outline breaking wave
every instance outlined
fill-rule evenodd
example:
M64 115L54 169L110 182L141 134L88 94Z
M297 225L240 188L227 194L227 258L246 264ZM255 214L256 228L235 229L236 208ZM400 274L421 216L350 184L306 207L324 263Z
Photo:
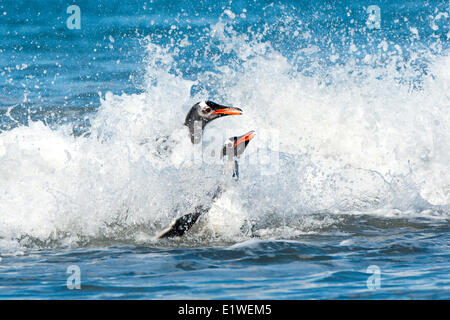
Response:
M401 46L392 41L368 35L369 41L352 41L343 35L338 49L332 43L320 42L309 24L293 23L287 14L282 23L241 31L237 20L246 17L227 11L200 36L193 40L180 32L177 41L164 44L155 37L142 37L141 42L147 52L143 66L142 94L100 94L101 107L90 118L90 128L80 136L73 135L73 124L64 124L52 129L40 120L0 133L0 249L2 253L20 251L22 247L75 246L96 243L154 243L156 235L173 219L208 201L207 194L219 183L226 184L226 191L187 239L167 241L164 245L235 242L253 237L270 238L293 238L305 233L320 232L332 224L340 224L343 216L360 214L390 218L411 218L448 219L450 211L450 56L444 40L437 36L428 43L419 42L416 30L412 29L409 42ZM239 117L227 117L210 124L204 134L203 162L191 162L192 146L186 142L183 121L186 113L194 103L205 99L241 107L245 114ZM254 129L258 135L249 145L241 162L241 180L237 183L229 180L217 158L224 139ZM157 151L163 136L173 145L172 152L162 156ZM289 35L290 42L281 47L272 34Z

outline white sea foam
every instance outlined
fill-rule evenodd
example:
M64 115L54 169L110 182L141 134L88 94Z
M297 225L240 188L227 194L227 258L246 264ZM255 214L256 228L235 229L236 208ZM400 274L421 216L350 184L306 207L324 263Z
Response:
M68 124L53 131L39 121L0 134L0 247L3 252L18 252L17 245L75 245L97 240L128 240L144 242L154 236L174 218L186 213L198 204L207 202L218 181L222 181L221 167L214 163L184 165L193 152L182 122L192 103L209 98L207 89L191 95L192 85L208 83L221 93L223 101L243 108L244 116L223 118L209 124L203 138L218 155L224 138L255 129L257 136L248 146L241 168L241 180L237 183L228 182L228 189L203 221L203 233L228 240L256 232L260 236L274 237L305 232L320 231L321 227L334 223L333 216L318 220L304 218L310 213L349 214L359 213L389 216L394 212L399 216L424 215L448 217L450 198L450 74L450 57L447 52L429 56L429 73L424 75L421 89L414 89L398 80L395 59L380 65L375 57L365 59L365 64L358 66L352 62L328 67L329 84L324 85L321 77L306 76L287 58L263 41L251 41L221 23L211 27L211 37L224 53L234 52L242 61L238 68L217 64L217 72L199 73L197 81L187 80L171 71L176 64L176 55L169 49L147 42L145 93L121 96L106 93L101 99L101 108L91 120L90 136L74 137ZM258 153L267 148L277 151L277 166L265 167L258 161ZM169 136L173 153L165 158L154 152L160 143L155 138ZM257 229L250 232L245 226L253 222Z

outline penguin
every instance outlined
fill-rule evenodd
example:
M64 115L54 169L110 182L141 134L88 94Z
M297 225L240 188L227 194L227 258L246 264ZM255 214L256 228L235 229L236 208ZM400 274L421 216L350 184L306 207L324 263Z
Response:
M216 200L224 191L223 186L219 185L213 193L208 192L208 194L211 198L211 202L207 205L200 205L196 207L193 212L186 214L181 217L176 219L172 224L158 235L157 239L180 237L184 235L196 222L202 214L209 212L213 204ZM252 130L243 135L232 137L227 139L221 151L221 157L226 167L232 166L233 178L237 181L239 178L238 160L245 150L248 144L255 136L255 131Z
M190 111L187 114L184 124L186 126L189 128L189 133L192 144L198 144L201 140L202 134L205 127L208 123L216 119L224 116L235 115L241 115L242 111L240 108L223 106L211 101L203 101L197 103L191 107Z
M243 135L239 136L232 137L227 140L224 145L221 152L221 158L226 161L227 166L232 166L233 177L235 180L239 180L239 169L238 160L245 150L249 142L255 137L256 133L252 130Z
M225 116L236 115L242 115L243 111L240 108L228 106L224 106L211 101L202 101L194 104L187 114L183 125L188 128L189 132L188 134L190 139L191 144L196 145L200 143L202 138L203 132L207 124L214 120ZM156 145L155 146L155 155L160 158L165 159L173 152L173 150L178 144L183 143L184 136L184 132L177 130L170 136L160 136L155 138ZM140 144L142 145L147 143L150 139L146 139Z

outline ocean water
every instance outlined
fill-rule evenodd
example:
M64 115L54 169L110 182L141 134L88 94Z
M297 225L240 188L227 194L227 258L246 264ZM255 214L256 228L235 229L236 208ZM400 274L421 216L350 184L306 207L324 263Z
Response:
M0 298L7 299L450 299L450 38L448 1L339 0L313 1L126 1L60 1L2 0L0 8ZM226 105L240 106L245 114L213 121L204 132L201 158L194 161L183 123L186 113L195 102L208 99ZM219 182L227 188L184 238L160 240L156 236L176 218L209 201L208 194ZM217 155L225 139L254 129L257 133L240 161L240 181L232 181ZM172 152L160 155L161 137L167 137ZM69 18L77 12L67 8L75 4L79 7L80 28Z

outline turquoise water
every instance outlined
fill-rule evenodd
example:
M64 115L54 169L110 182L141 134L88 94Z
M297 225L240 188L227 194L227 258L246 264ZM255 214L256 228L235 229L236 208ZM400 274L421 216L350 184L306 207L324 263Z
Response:
M450 112L449 1L140 1L6 1L0 4L0 299L72 299L450 299L450 217ZM156 237L172 220L209 201L205 195L224 178L222 164L209 161L191 164L186 160L191 146L182 144L184 115L195 102L206 99L243 108L245 115L217 120L204 131L204 151L219 151L225 138L252 130L258 132L240 163L240 182L226 182L227 190L185 238L157 241ZM168 159L156 155L157 137L168 136L177 143ZM66 8L74 3L80 7L81 29L68 29Z

